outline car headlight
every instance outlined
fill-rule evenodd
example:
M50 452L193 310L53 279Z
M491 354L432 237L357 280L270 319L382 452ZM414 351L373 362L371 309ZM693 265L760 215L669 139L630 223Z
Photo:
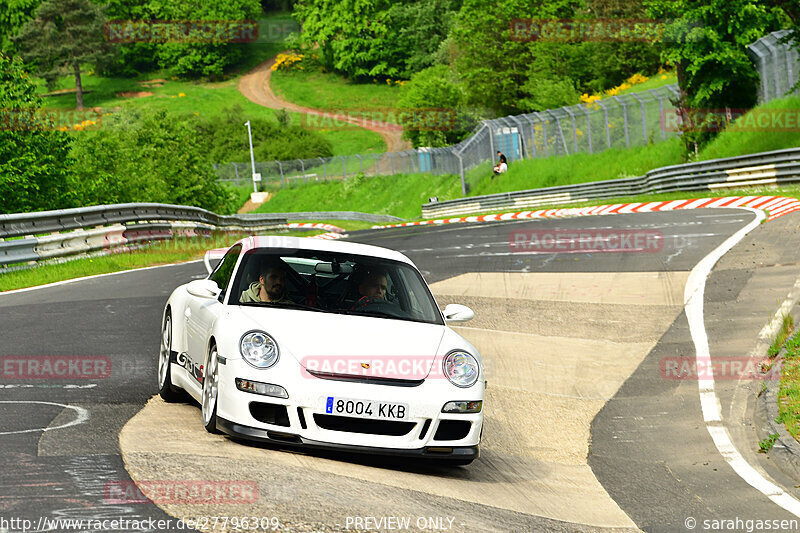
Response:
M443 361L443 373L451 383L459 387L464 388L472 386L478 380L479 372L479 366L475 357L468 353L463 351L455 351L446 355Z
M278 346L274 339L266 333L262 331L251 331L242 336L240 343L240 352L245 360L254 367L261 369L269 368L275 364L279 357L279 351Z

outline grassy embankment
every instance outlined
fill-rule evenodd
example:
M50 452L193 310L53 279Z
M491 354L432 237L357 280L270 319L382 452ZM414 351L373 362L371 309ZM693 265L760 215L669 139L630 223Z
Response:
M45 263L30 269L11 271L0 274L0 292L46 284L81 277L115 272L145 267L183 262L202 259L207 250L227 247L246 235L216 234L210 237L180 238L175 240L155 242L139 249L126 249L112 254L78 258L61 263ZM294 236L307 237L323 233L323 231L294 231L275 234L282 236Z
M282 42L256 42L241 44L246 47L245 60L228 80L218 82L177 80L164 72L155 72L133 78L112 78L99 76L89 72L82 77L85 108L101 108L105 112L113 112L119 109L166 110L177 115L217 116L224 110L235 105L242 107L246 113L254 118L265 118L277 122L276 111L251 102L238 91L238 84L241 76L260 63L274 56L286 47ZM350 128L342 131L328 130L323 129L318 132L331 142L334 155L347 155L358 152L384 152L387 146L378 134L361 128ZM43 80L39 80L39 93L44 95L44 109L75 110L74 77L66 76L57 80L53 93L49 93ZM290 14L273 14L265 15L263 23L278 26L291 18ZM288 113L293 124L302 124L301 113Z
M796 439L800 439L800 334L796 334L787 341L785 346L787 351L784 357L780 378L780 385L778 395L778 406L779 414L776 422L785 424L786 430Z
M302 106L360 117L367 121L397 123L396 109L401 89L397 83L354 83L336 74L317 71L296 70L278 70L272 74L271 85L276 94L283 99ZM334 123L330 120L316 119L308 124L319 124L320 132L333 127L338 131L349 131L356 127L349 124Z
M518 161L511 165L507 174L494 180L488 163L466 173L471 186L471 195L487 194L630 177L640 175L659 167L683 163L681 140L674 140L630 149L616 149L594 154L583 154ZM277 191L273 198L258 210L262 212L274 212L314 210L353 210L393 215L405 218L415 218L421 215L420 206L431 196L438 196L440 200L460 198L460 179L456 176L433 176L426 174L414 174L360 179L358 186L352 181L302 185ZM704 160L800 146L800 131L758 131L734 126L721 134L700 153L698 159ZM791 187L676 193L607 200L603 203L616 203L626 201L649 201L690 198L699 196L749 194L797 195L799 187ZM786 97L760 107L753 112L758 113L797 109L800 104L800 97Z
M420 205L426 202L429 196L437 196L442 200L460 198L460 181L457 176L435 176L418 174L352 179L347 181L303 185L278 191L272 199L259 209L263 212L283 212L317 210L351 210L394 215L408 219L420 217ZM494 180L475 171L473 194L516 190L528 188L611 179L641 174L655 167L680 163L680 146L677 140L628 150L614 150L592 155L580 154L555 158L520 161L514 164L507 175ZM0 291L33 283L39 284L75 276L131 268L169 261L179 261L201 256L203 251L214 246L202 241L193 255L171 255L167 258L144 254L144 258L138 260L136 253L130 254L130 263L103 266L103 262L119 261L118 257L75 260L74 270L49 276L44 269L69 269L73 266L61 265L36 269L27 274L21 272L0 275ZM709 159L800 146L800 132L741 131L734 127L722 134L699 154L699 159ZM659 201L716 195L770 194L800 197L800 186L706 192L702 191L610 199L602 203L619 203L631 201ZM798 109L800 97L790 97L774 101L758 110ZM371 226L369 223L330 221L351 231ZM581 204L570 204L556 207L576 207Z

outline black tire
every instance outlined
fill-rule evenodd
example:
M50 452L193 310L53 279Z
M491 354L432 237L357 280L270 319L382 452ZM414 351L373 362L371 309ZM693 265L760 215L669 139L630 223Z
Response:
M159 395L166 402L177 402L184 399L183 391L179 388L174 386L171 381L171 366L170 359L172 348L173 330L171 316L171 310L167 309L162 327L161 344L159 355L159 360L157 372L158 376Z
M216 434L221 433L217 428L217 411L218 389L218 362L216 345L212 343L210 347L204 373L201 403L201 411L203 424L206 430L211 433Z

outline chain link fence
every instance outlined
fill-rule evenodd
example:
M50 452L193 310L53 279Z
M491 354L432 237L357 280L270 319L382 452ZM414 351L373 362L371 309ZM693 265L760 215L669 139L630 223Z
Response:
M798 85L798 73L800 69L800 59L797 47L792 46L792 42L785 42L790 32L786 30L772 33L748 46L760 74L759 103L766 103L773 99L782 97L790 93L795 94L800 94L800 89Z
M673 84L658 89L612 97L588 104L580 104L557 109L484 121L470 137L458 144L442 148L423 148L399 152L266 162L256 162L255 172L261 175L261 189L290 187L304 183L347 179L356 175L374 176L412 173L455 174L463 176L465 172L487 161L495 162L497 150L503 152L511 164L514 160L580 153L595 153L611 148L628 148L665 140L680 133L668 118L675 116L672 101L677 95L677 86ZM213 165L220 180L242 186L252 182L251 163L229 163ZM462 192L467 193L465 183Z
M484 163L488 173L496 160L496 151L501 151L511 164L516 160L586 153L595 153L614 148L628 148L661 142L680 135L680 118L674 104L679 95L677 83L660 88L608 97L595 102L483 121L467 139L455 145L442 148L422 148L400 152L256 163L255 172L262 176L261 189L290 187L303 183L348 179L357 175L374 176L415 173L446 174L460 175L464 196L469 192L464 173ZM765 102L784 95L797 85L799 66L797 49L781 41L788 33L784 31L770 34L749 46L761 76L761 101ZM221 181L242 185L251 184L252 172L249 162L213 165Z

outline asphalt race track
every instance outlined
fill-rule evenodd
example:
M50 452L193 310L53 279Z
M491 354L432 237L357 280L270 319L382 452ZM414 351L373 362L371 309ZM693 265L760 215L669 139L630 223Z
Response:
M22 531L21 523L3 524L2 519L30 520L27 531L60 531L41 522L41 518L129 519L138 527L107 528L116 531L178 531L177 517L257 515L276 519L277 529L289 531L404 530L364 518L408 517L414 531L686 531L689 517L702 529L703 520L744 519L798 519L737 476L714 445L702 419L697 380L667 379L662 360L695 356L682 299L689 272L716 247L755 218L748 210L704 209L692 211L386 229L353 233L350 240L396 249L407 254L423 272L440 304L461 302L476 309L476 319L455 329L479 347L486 361L488 382L484 439L480 458L468 467L445 468L434 465L321 453L303 454L240 443L203 431L197 405L168 405L154 398L161 311L169 293L178 285L206 275L201 262L139 270L40 289L1 295L0 389L0 531ZM746 356L798 277L799 215L789 215L757 227L719 262L706 282L704 316L712 357ZM119 501L109 497L111 487L130 487L130 480L234 480L258 483L258 501L213 506ZM736 447L753 468L797 497L796 483L758 450L752 409L759 384L730 379L716 385L723 421ZM659 246L640 251L521 249L510 246L519 236L557 231L659 235ZM15 360L52 355L90 357L95 374L88 379L34 379L14 374ZM151 527L157 520L172 520L170 527Z

